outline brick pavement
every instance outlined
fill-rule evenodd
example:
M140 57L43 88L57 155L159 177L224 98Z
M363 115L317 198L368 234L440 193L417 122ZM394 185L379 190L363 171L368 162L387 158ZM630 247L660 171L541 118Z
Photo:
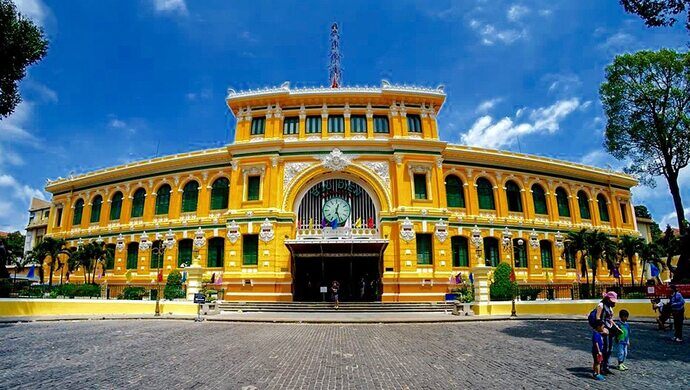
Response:
M433 324L339 325L192 322L188 321L113 320L22 323L0 325L0 388L91 388L190 389L196 388L267 389L313 388L318 389L378 389L522 388L633 387L690 388L690 345L676 345L668 341L669 334L656 332L651 324L634 324L628 372L612 374L603 384L589 379L589 332L585 321L512 321Z

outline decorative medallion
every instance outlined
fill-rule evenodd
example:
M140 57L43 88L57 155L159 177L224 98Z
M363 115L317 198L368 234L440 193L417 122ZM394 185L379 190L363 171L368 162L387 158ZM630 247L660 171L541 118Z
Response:
M274 232L273 225L269 220L267 217L262 224L260 228L259 239L262 241L267 243L267 242L271 241L274 237Z
M145 231L141 234L140 238L139 249L145 251L149 250L151 248L152 244L148 237L147 233Z
M387 162L375 161L361 161L360 164L372 171L376 174L380 180L384 185L384 187L389 188L390 182L389 164Z
M478 248L483 244L483 240L481 236L481 231L476 224L471 232L471 240L474 246Z
M234 219L231 222L227 224L226 229L227 227L227 234L226 234L229 241L233 244L237 242L241 235L240 231L239 230L239 226Z
M351 164L352 164L352 160L356 156L350 156L346 155L337 148L332 150L332 152L325 156L316 157L321 160L324 167L332 171L341 171Z
M440 220L435 224L435 234L440 243L444 243L448 236L448 226L446 222L442 219L438 219Z
M531 233L530 234L530 244L532 248L538 248L539 246L539 242L538 233L533 229Z
M284 164L283 183L284 191L297 175L303 172L308 168L314 164L310 162L287 162Z
M415 237L414 224L410 221L409 217L406 217L404 221L401 223L400 228L400 235L403 240L407 242L408 242L412 241Z
M195 233L195 236L193 240L193 246L198 249L202 248L205 245L206 241L203 230L202 230L200 226Z

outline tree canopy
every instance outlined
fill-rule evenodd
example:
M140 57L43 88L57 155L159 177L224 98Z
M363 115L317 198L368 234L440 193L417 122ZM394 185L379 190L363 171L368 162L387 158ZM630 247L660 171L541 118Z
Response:
M42 29L34 24L31 20L24 18L18 11L12 0L0 0L0 59L0 115L0 119L11 114L17 105L22 101L19 93L18 82L25 77L27 67L42 59L47 52L48 43L44 36Z
M690 56L686 53L681 53L667 49L656 51L641 51L636 53L619 55L606 69L606 81L601 85L600 93L607 119L604 145L607 151L618 159L629 161L626 172L636 175L642 182L653 186L652 177L663 175L667 180L677 214L679 228L684 231L684 213L678 181L679 171L690 163L690 78Z
M687 11L690 7L690 0L621 0L620 2L623 6L626 12L638 15L643 19L648 27L673 26L677 21L677 16ZM687 30L690 30L690 15L686 15L686 21L685 26Z

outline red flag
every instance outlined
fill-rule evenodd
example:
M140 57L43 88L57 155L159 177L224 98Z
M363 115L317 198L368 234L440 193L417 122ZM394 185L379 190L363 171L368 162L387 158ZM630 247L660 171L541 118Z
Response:
M367 221L367 227L370 229L374 228L374 222L372 217L369 217Z
M159 270L157 277L157 280L159 283L163 281L163 277L162 270Z
M511 268L510 280L511 282L515 282L516 280L516 276L514 270L514 268Z

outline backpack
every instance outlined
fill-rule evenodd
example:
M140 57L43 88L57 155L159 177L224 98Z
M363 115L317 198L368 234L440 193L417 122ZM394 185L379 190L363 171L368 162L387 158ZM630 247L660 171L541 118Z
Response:
M597 308L599 307L596 307L589 313L588 318L588 322L590 327L595 328L596 322L599 318L597 318ZM604 311L602 309L602 316L604 315Z

